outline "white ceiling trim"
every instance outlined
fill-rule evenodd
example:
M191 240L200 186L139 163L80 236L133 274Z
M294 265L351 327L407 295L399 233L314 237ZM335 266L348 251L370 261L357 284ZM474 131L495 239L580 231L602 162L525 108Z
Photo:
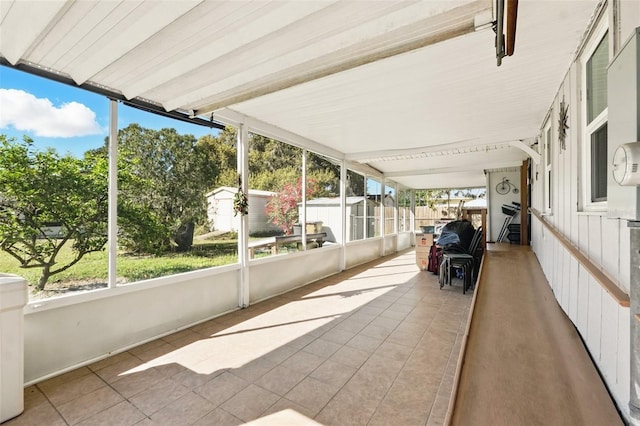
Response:
M484 28L491 19L492 4L490 0L478 0L442 13L419 20L374 37L359 41L335 51L322 55L318 55L309 60L250 81L221 92L213 90L213 86L205 88L206 92L218 93L198 103L191 101L192 94L187 94L164 104L167 109L178 108L188 103L194 105L195 114L206 114L212 111L335 74L387 58L412 51L475 31L479 27ZM221 82L214 85L220 86Z
M286 143L304 149L339 160L344 160L344 154L340 152L327 147L316 142L268 123L262 121L253 117L247 116L231 109L226 108L215 112L214 118L217 122L235 127L242 125L246 126L248 131Z

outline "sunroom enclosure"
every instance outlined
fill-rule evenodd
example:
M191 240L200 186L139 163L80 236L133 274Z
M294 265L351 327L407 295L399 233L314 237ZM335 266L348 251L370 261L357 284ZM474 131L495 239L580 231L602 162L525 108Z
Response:
M26 383L32 383L166 334L410 247L415 226L415 199L409 194L417 188L487 187L487 239L495 241L505 217L503 204L521 203L521 236L526 234L558 304L577 329L624 420L638 423L640 377L638 220L638 185L620 186L612 176L613 156L619 145L639 141L638 38L640 2L621 0L561 2L519 1L517 52L496 69L494 34L496 4L483 0L457 3L411 2L370 2L365 14L359 2L314 3L303 11L296 2L267 2L264 10L245 2L174 2L159 12L153 2L144 2L136 12L105 2L99 5L117 11L123 20L82 33L85 27L70 32L62 23L77 22L80 15L100 23L108 13L79 3L49 2L35 25L23 25L32 13L15 1L3 12L1 56L4 65L56 71L51 77L113 89L122 101L150 99L158 109L208 118L238 129L238 169L245 192L249 190L247 137L250 131L298 147L302 152L332 158L340 168L340 224L334 244L284 255L250 259L247 217L242 218L237 263L120 286L111 277L109 289L30 303L25 309ZM346 183L351 178L379 188L373 196L395 195L394 208L369 215L367 193L347 194ZM349 226L346 213L352 196L365 204ZM209 20L224 23L236 37L223 38ZM235 28L238 16L255 25L255 32ZM141 15L154 22L154 28L132 25ZM308 208L314 202L303 196L301 213L304 226ZM116 229L112 210L110 231L112 254ZM95 40L92 50L79 41ZM112 209L116 188L111 177Z
M109 264L109 288L75 295L34 301L25 308L25 382L32 383L160 336L290 290L390 253L411 247L411 230L387 234L378 224L376 234L364 239L281 256L249 260L248 255L248 217L243 215L238 240L239 264L201 270L124 285L116 285L117 231L115 206L117 202L116 164L117 148L117 106L115 101L111 101L112 118L110 152L112 168L110 173ZM245 190L249 181L246 160L248 127L238 124L239 170ZM348 241L343 219L341 229L337 233L343 241ZM48 324L56 324L57 333L42 333ZM379 209L381 216L378 223L384 222L385 209ZM342 183L342 202L344 207L345 191ZM387 188L395 188L394 184L386 183ZM303 240L307 230L302 226ZM44 358L39 355L44 352L50 354ZM396 213L389 219L395 223ZM303 197L303 212L306 201Z

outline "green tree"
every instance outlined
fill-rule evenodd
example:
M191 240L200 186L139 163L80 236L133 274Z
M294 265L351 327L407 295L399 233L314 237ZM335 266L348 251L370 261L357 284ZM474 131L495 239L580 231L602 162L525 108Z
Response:
M198 141L200 149L206 150L211 158L215 158L216 164L218 169L218 173L214 180L213 187L228 186L237 186L237 152L236 148L237 138L237 133L235 128L227 127L216 136L210 135L201 137Z
M53 150L40 152L33 149L33 140L25 136L23 143L0 134L0 248L19 261L22 268L42 268L42 273L35 287L42 291L50 277L73 266L88 253L102 250L107 240L108 164L103 156L87 155L83 160L68 156L61 157ZM71 244L74 258L66 264L57 264L56 259L64 244ZM60 229L54 234L53 229Z
M127 249L138 252L161 252L170 248L180 252L189 250L192 245L195 225L206 220L206 193L213 188L218 171L213 153L191 135L179 135L175 129L166 128L159 130L146 129L134 123L119 131L119 155L118 159L119 175L119 222L121 229L121 241Z

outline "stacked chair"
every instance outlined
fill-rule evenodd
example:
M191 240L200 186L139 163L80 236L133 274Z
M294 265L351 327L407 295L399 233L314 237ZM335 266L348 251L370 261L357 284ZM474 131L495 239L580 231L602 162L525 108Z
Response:
M453 268L458 268L462 270L464 275L463 294L469 289L473 288L475 284L475 280L481 256L477 258L476 252L482 239L482 225L476 229L468 249L463 253L458 251L454 252L447 252L446 246L443 250L442 257L442 262L440 268L440 289L446 284L451 284Z

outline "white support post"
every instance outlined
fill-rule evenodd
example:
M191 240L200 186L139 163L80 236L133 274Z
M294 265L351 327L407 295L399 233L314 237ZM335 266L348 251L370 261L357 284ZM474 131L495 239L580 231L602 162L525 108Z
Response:
M364 187L363 194L364 192L363 209L363 239L367 239L368 237L368 201L367 175L365 173L364 178Z
M380 235L382 238L382 242L380 250L380 255L385 257L386 253L386 246L385 242L386 232L386 207L385 203L386 193L386 181L384 175L380 180L381 185L380 190L380 213L379 217Z
M347 221L346 217L347 213L346 203L347 183L347 172L346 163L343 159L340 164L340 208L342 213L341 216L341 236L342 252L340 260L340 271L346 270L346 253L347 231Z
M302 155L302 186L301 190L302 194L302 206L300 218L301 228L302 248L303 252L307 250L307 242L306 217L307 181L307 171L306 167L307 161L307 150L303 148Z
M394 186L394 223L393 228L396 235L400 235L399 222L399 190L397 182Z
M415 226L415 212L416 206L415 193L415 189L410 190L410 228L409 230L412 234L413 236L416 227Z
M109 155L108 164L108 258L108 288L115 288L117 284L117 233L118 229L117 220L117 199L118 187L117 183L118 171L117 165L118 151L118 106L116 100L110 100L110 115L109 113L110 126L108 151Z
M240 228L238 234L238 255L240 266L239 299L238 303L240 308L245 308L249 306L250 298L250 281L248 259L248 244L249 224L248 215L241 215L240 222ZM249 192L248 183L248 131L246 125L239 124L237 134L237 171L240 178L240 189L248 196ZM248 212L254 207L249 204Z

